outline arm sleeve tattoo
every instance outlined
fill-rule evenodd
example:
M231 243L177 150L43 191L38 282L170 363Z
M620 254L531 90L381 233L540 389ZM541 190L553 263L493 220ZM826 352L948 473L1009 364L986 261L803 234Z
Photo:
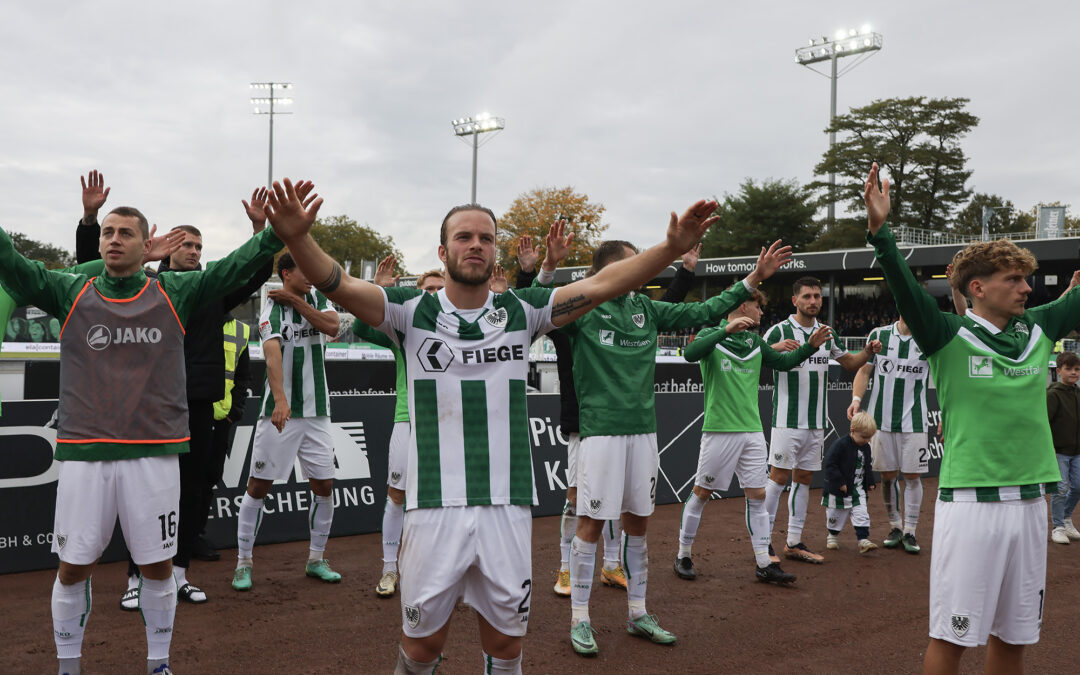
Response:
M585 295L578 295L567 300L553 305L552 308L552 318L570 314L577 310L590 304L590 302Z
M338 263L334 262L330 274L321 282L314 284L316 288L324 294L328 294L336 290L340 285L342 277L342 268Z

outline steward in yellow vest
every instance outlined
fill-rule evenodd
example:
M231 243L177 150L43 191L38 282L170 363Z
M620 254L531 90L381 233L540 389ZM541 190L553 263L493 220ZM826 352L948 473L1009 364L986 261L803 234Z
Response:
M225 394L223 399L213 404L214 420L219 421L228 418L233 422L238 421L239 414L242 410L242 403L237 415L229 415L233 410L233 398L232 393L235 387L236 373L239 362L247 350L250 334L250 326L233 318L224 324L223 329L225 364Z

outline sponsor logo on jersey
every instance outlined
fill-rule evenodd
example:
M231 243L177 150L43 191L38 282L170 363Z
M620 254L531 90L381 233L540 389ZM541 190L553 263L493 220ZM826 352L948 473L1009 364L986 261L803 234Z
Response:
M400 481L401 477L401 473L396 471L391 473L391 482L395 484L396 484Z
M1032 365L1018 368L1007 366L1003 367L1003 374L1008 377L1020 377L1032 375L1038 375L1042 372L1040 366L1036 365Z
M614 346L614 331L601 329L599 331L599 338L600 344L605 345Z
M421 345L417 353L417 358L425 372L444 372L454 360L454 355L452 350L446 343L441 340L433 338L426 338Z
M638 328L642 328L645 323L645 315L642 313L636 313L638 314L633 314L631 318L633 322Z
M112 344L132 344L136 343L155 344L160 342L162 335L161 330L157 328L137 327L127 327L117 328L111 332L108 327L97 323L88 330L86 340L89 347L97 351L104 350Z
M993 378L992 358L989 356L981 356L971 355L969 358L969 378Z
M281 336L282 340L287 342L291 341L302 340L311 337L315 337L319 335L319 331L313 328L302 328L298 329L288 324L283 324L281 328Z
M950 625L953 632L958 638L962 638L968 631L970 627L970 619L968 615L953 614L950 621Z
M403 605L406 620L410 628L416 628L421 618L421 613L418 607L407 605Z
M612 317L612 315L608 314L602 314L600 315L603 319L610 320Z
M623 347L646 347L652 345L651 339L631 340L621 339L618 344Z
M520 361L525 359L524 345L518 344L461 351L462 359L462 364L477 363L492 363L506 361Z
M500 328L505 327L508 321L508 312L504 307L490 312L483 317L485 321L494 327Z
M589 507L591 511L595 514L599 511L602 505L602 499L591 499L589 502Z
M887 375L894 370L894 362L889 359L881 359L879 363L879 369L882 375Z
M721 370L725 372L730 372L732 369L732 364L730 360L726 358L721 360Z

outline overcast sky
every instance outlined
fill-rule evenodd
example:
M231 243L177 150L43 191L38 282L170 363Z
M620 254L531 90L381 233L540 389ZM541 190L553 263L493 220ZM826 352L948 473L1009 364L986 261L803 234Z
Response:
M879 98L915 95L968 97L981 123L965 142L974 190L1001 194L1021 208L1056 200L1080 207L1076 30L1080 8L1071 2L714 2L360 2L135 2L102 0L92 3L5 3L0 35L6 69L0 81L0 226L71 249L80 207L79 175L97 167L113 188L108 206L135 205L162 227L191 222L203 230L208 260L223 256L250 233L239 201L266 180L268 117L251 115L249 81L293 81L293 115L275 118L275 177L309 178L325 199L322 215L345 214L393 237L413 273L436 265L437 226L448 207L469 201L471 149L452 133L450 119L485 111L506 118L506 129L480 149L478 200L501 215L516 195L536 187L569 185L607 206L608 235L647 245L660 240L669 210L681 210L698 198L733 192L745 177L808 179L827 142L828 80L794 63L794 51L810 38L869 23L884 36L884 50L839 80L839 111Z

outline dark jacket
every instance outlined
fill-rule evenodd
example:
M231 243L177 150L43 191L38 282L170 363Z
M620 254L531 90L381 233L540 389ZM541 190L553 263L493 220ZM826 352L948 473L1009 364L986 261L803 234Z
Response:
M555 346L560 386L560 425L562 434L579 433L579 411L573 375L573 354L569 337L558 329L547 334ZM694 283L695 274L678 264L675 277L661 298L662 302L678 303L683 301ZM528 288L537 276L537 272L527 272L519 271L516 279L515 288Z
M1080 387L1056 382L1047 387L1047 404L1049 421L1056 453L1073 456L1080 454Z
M856 460L860 453L862 454L864 471L863 488L868 492L876 483L871 466L871 452L869 443L859 447L850 435L846 435L834 442L826 454L824 462L825 477L823 489L826 493L842 497L855 495L855 482ZM841 486L847 486L846 492L840 490Z
M184 346L188 399L218 401L224 397L224 383L225 363L222 342L222 329L226 313L245 301L270 278L274 263L270 261L255 274L247 285L209 303L193 313L186 326ZM85 224L80 222L76 235L76 255L79 263L101 258L97 245L100 234L99 223ZM160 262L159 272L169 270L168 259Z

